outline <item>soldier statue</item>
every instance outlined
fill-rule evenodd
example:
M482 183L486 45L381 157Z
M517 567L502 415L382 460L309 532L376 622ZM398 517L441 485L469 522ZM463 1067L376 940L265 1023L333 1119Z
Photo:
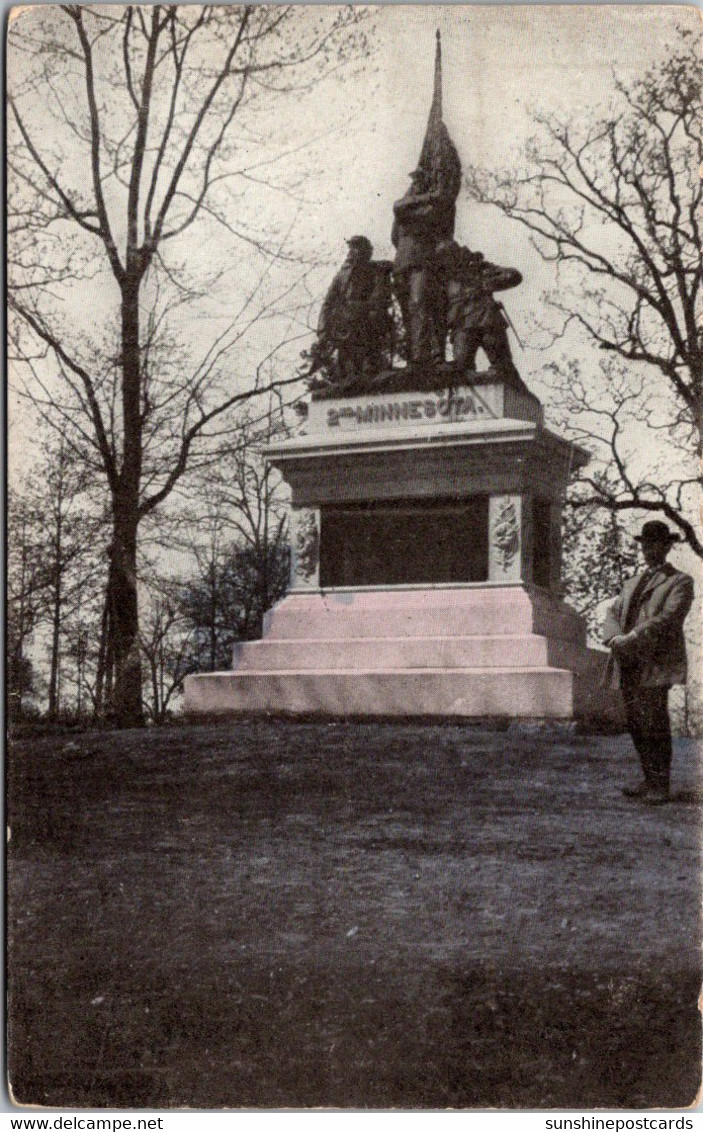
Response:
M507 334L509 323L502 306L494 297L494 292L515 287L522 282L522 275L515 269L499 267L486 260L480 252L473 252L451 239L440 244L437 253L437 262L445 283L447 304L446 311L447 326L453 351L455 369L460 374L475 370L476 351L481 346L491 366L514 385L523 385L513 361Z
M393 280L403 319L410 362L422 365L443 362L445 329L442 291L437 274L437 248L440 242L451 239L455 218L455 205L451 192L444 191L442 184L432 188L427 170L420 165L411 175L411 184L404 196L394 204L394 220L391 237L396 253L393 269Z
M314 352L313 365L308 377L325 363L333 382L340 382L345 386L354 378L378 373L383 367L386 356L390 357L392 328L390 274L390 261L372 261L373 246L365 236L354 236L347 241L349 250L345 261L331 283L321 309L318 324L318 349Z

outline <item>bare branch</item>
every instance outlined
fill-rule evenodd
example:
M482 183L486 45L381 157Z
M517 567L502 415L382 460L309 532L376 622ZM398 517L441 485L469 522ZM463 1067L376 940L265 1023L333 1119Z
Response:
M91 165L93 189L100 226L100 235L105 245L110 263L116 279L121 283L125 275L112 234L103 193L100 164L100 147L101 129L95 91L95 78L93 64L92 48L84 27L81 7L71 6L65 9L74 21L84 55L86 95L89 109L91 128Z
M90 414L104 467L112 489L115 490L117 485L117 471L91 379L86 370L73 358L69 355L58 339L39 318L14 297L10 296L8 301L10 306L31 328L37 336L49 346L64 365L79 377L83 384L90 409Z

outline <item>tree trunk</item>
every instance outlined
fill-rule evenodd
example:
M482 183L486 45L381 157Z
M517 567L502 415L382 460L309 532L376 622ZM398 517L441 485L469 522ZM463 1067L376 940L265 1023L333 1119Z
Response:
M138 634L138 602L136 572L137 516L123 501L115 518L112 556L110 607L110 626L114 655L114 683L110 700L109 715L118 727L142 726L144 722L142 699L142 684L141 661Z
M62 604L63 557L63 506L64 500L65 452L63 442L59 450L57 472L55 510L55 527L53 532L53 567L54 583L53 587L52 630L48 714L50 719L55 720L58 714L59 700L59 665Z
M83 712L83 644L81 632L79 627L77 638L76 654L77 676L76 709L77 718L81 721Z
M218 598L218 590L217 592L218 581L217 566L214 559L211 567L210 608L210 624L209 628L210 646L210 658L209 671L216 671L218 666L217 663L217 645L218 641L217 626Z
M98 651L95 682L94 717L99 720L102 716L106 695L108 652L109 615L111 596L110 580L112 573L111 565L109 570L102 615Z
M21 719L23 711L24 680L23 676L24 660L24 643L27 632L26 626L27 622L26 596L28 583L28 571L26 544L28 525L23 517L21 525L21 531L19 544L21 548L21 567L19 593L19 607L17 613L17 635L11 655L10 668L10 678L9 711L12 718Z
M160 707L158 673L158 663L155 651L153 655L149 655L149 659L151 674L153 705L152 718L154 723L159 723Z
M48 714L50 719L56 719L59 707L59 671L60 651L61 619L63 598L62 589L63 572L61 558L61 530L59 521L57 532L57 540L55 570L55 581L53 597L51 653L50 670Z
M114 686L111 699L112 717L118 727L143 726L142 681L138 625L137 564L137 536L139 521L139 492L142 454L141 447L139 321L139 279L134 275L124 283L122 298L123 433L123 461L117 489L113 497L113 528L110 617L114 652Z
M59 665L60 643L61 613L61 589L60 570L58 573L54 597L52 621L52 632L49 693L48 714L50 719L56 719L58 713L59 695Z

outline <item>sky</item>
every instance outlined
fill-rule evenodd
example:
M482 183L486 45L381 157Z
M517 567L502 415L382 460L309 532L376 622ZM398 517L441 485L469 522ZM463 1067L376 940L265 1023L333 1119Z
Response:
M371 56L302 98L290 98L271 123L271 149L307 143L294 159L310 173L299 199L263 191L256 201L259 223L286 231L290 251L322 261L307 279L309 326L314 326L321 301L332 275L346 254L345 239L360 232L372 239L376 258L391 258L392 205L404 192L419 155L432 95L436 29L442 36L444 117L462 160L492 169L515 166L533 129L532 112L553 112L573 118L591 117L611 102L614 72L628 83L659 56L677 23L692 26L701 18L695 8L670 6L390 5L371 9ZM521 228L490 207L471 203L463 193L458 200L456 238L498 263L520 269L524 283L503 298L525 349L512 340L516 362L531 389L544 398L547 393L539 374L548 358L532 347L531 317L539 311L541 294L554 283L553 268L540 259ZM239 258L227 264L228 286L211 299L209 312L190 333L203 353L248 287L254 267ZM191 264L211 267L224 253L221 232L199 230L186 250ZM266 324L242 348L236 380L245 380L278 328ZM113 292L91 285L88 295L80 295L81 313L98 333ZM12 468L25 450L26 418L11 398L10 464ZM292 365L303 342L290 351L288 364ZM308 19L316 19L315 6L310 6ZM303 315L296 331L305 331Z
M669 30L679 18L689 23L699 17L693 9L644 6L399 6L376 9L378 26L374 76L357 76L354 87L370 86L372 93L365 110L341 142L341 148L355 157L324 216L325 238L329 239L337 224L344 230L350 226L366 230L377 246L377 254L389 255L392 204L407 188L407 175L417 162L431 102L436 28L442 35L444 117L462 160L491 167L514 164L533 129L531 110L590 115L611 100L613 70L627 81L639 74L663 51ZM482 237L497 249L510 243L499 217L472 217L466 201L459 201L457 236L468 241Z

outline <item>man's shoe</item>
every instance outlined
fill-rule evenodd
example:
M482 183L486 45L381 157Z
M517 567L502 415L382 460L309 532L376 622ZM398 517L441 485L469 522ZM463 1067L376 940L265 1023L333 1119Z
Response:
M639 798L644 804L652 806L657 806L666 804L670 802L671 798L668 790L662 789L655 789L651 788Z
M638 798L649 792L650 787L646 780L643 780L639 783L626 786L622 790L623 795L632 798Z

